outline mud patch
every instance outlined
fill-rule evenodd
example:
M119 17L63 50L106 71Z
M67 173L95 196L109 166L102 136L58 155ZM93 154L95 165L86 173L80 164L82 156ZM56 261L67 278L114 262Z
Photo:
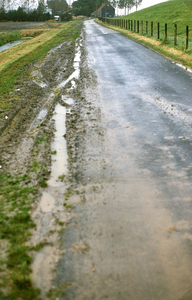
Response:
M66 95L60 95L60 103L57 104L53 113L53 118L55 130L54 137L51 148L52 158L50 179L47 181L48 186L42 195L41 199L36 208L33 214L33 219L37 226L36 230L33 232L33 236L30 244L48 244L41 251L35 254L32 266L33 274L32 276L34 284L41 289L43 299L46 299L46 293L52 288L53 270L56 266L58 260L62 253L60 249L60 232L65 230L65 227L73 215L70 210L71 206L64 203L64 199L68 199L70 192L70 188L67 182L66 178L68 174L68 158L66 138L66 117L70 112L71 107L74 103L74 99ZM63 88L75 78L77 80L79 76L80 72L79 66L80 62L80 48L76 46L76 54L74 60L74 65L75 71L65 80L55 88L54 94L62 92ZM42 110L38 116L38 118L44 114L44 110Z
M69 194L68 187L68 181L64 182L67 174L67 167L68 161L67 146L65 138L66 132L65 126L66 116L70 111L72 103L72 97L67 95L67 90L65 85L60 86L61 82L66 82L67 88L72 92L78 79L77 73L80 74L78 68L80 61L78 58L78 67L74 59L78 51L78 57L80 56L79 39L75 44L75 41L68 39L51 50L43 61L38 61L27 66L23 72L24 76L17 81L15 91L10 93L14 102L17 98L18 103L13 110L5 111L0 123L1 142L0 149L1 154L0 163L0 172L9 172L15 174L25 175L27 173L26 185L34 187L37 191L36 198L32 205L30 213L36 225L35 229L31 231L32 236L30 241L26 244L30 249L41 248L38 252L35 250L30 250L33 258L33 263L32 267L33 271L32 278L34 286L42 289L42 297L46 300L46 293L52 286L53 270L62 252L60 249L61 242L59 236L65 229L67 223L73 215L68 208L63 206L66 190ZM75 77L71 75L75 72ZM0 248L3 248L3 243Z

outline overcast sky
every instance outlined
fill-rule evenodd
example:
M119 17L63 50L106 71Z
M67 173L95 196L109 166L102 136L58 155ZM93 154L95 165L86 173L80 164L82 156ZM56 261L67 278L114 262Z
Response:
M142 3L142 4L143 5L139 6L139 10L144 8L160 3L168 1L166 0L143 0Z
M170 0L143 0L141 5L138 8L138 10L140 10L144 8L146 8L150 6L156 5L156 4L168 1ZM123 15L125 14L125 10L123 9L118 9L120 8L116 9L116 14L119 15ZM134 6L130 12L132 13L135 12L136 8ZM72 0L74 1L76 0Z

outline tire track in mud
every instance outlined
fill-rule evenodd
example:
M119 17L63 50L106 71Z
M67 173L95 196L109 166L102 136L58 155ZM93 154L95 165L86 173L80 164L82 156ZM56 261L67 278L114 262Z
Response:
M6 113L5 119L1 125L1 143L0 147L1 155L0 163L3 169L7 171L11 170L12 172L16 171L22 173L24 167L26 171L29 166L28 161L30 161L30 152L32 151L35 139L42 128L39 128L45 120L46 122L46 126L49 126L49 121L55 105L59 98L59 90L57 90L59 83L66 79L72 73L75 45L73 41L64 41L62 44L52 49L48 54L45 59L41 62L29 65L24 71L23 79L18 80L15 91L10 93L11 100L15 107ZM43 108L47 110L47 115L39 115ZM42 84L42 77L46 83L46 86ZM25 157L28 152L29 156ZM26 79L26 71L28 75ZM25 149L26 144L28 149ZM49 132L52 129L48 129Z
M58 259L61 254L59 237L59 233L63 230L66 223L71 218L70 209L63 206L64 194L68 187L63 181L67 173L67 146L64 137L66 128L65 127L66 116L69 115L73 104L73 95L77 86L76 82L80 74L80 65L82 42L82 37L77 39L75 43L69 40L54 48L50 51L42 63L38 63L32 67L31 75L27 81L20 83L15 91L17 95L19 94L22 100L15 112L9 112L8 116L7 125L1 135L1 155L0 163L2 171L20 174L30 173L30 179L29 185L37 187L39 195L34 204L31 212L33 220L37 225L28 246L35 246L41 243L45 245L38 253L34 251L31 254L34 258L32 278L35 286L41 288L43 300L51 286L51 280L53 276L53 270ZM48 180L48 186L45 190L39 187L38 178L40 174L33 171L32 168L34 161L39 164L44 164L46 168L41 175L43 175L44 180ZM40 139L46 135L46 139L41 145ZM51 161L51 147L53 152ZM64 159L62 151L65 151ZM52 139L52 147L50 143ZM60 179L57 177L61 175Z
M58 97L59 99L54 111L52 120L54 121L55 127L55 132L51 147L54 159L52 161L50 178L48 181L48 187L43 191L42 196L32 216L33 219L37 226L36 230L34 230L30 245L31 246L41 243L45 244L44 248L35 254L32 269L33 272L32 277L35 286L41 289L43 299L46 299L46 293L52 288L53 271L55 268L59 258L61 256L62 252L60 248L60 241L59 232L64 229L64 225L71 219L72 215L64 206L64 196L67 192L68 186L63 180L67 176L68 170L68 157L66 139L64 138L66 135L66 118L70 113L74 100L68 94L73 94L73 91L76 87L76 82L79 78L80 72L81 48L82 46L80 37L76 42L75 49L75 55L73 63L73 72L70 76L59 83L54 89L49 97ZM45 119L48 112L47 103L49 104L49 99L43 107L37 117L31 125L30 130L35 132L39 119ZM44 88L48 85L41 80L39 84ZM39 73L41 79L43 79L41 71ZM64 90L67 85L69 86L67 90Z

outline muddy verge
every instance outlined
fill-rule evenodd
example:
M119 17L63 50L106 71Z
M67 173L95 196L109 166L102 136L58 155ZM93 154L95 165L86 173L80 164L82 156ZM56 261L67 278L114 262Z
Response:
M40 145L41 141L38 142L38 136L44 135L49 142L54 131L54 127L52 123L51 116L53 112L55 104L59 101L61 91L58 87L61 82L68 78L73 71L73 61L75 50L75 42L68 40L70 41L65 41L60 45L51 50L43 62L37 62L26 67L24 74L28 72L28 78L24 77L16 82L15 89L10 95L13 103L15 103L12 110L8 111L4 111L4 114L0 124L1 142L0 148L1 156L0 161L1 169L7 172L22 174L27 172L31 164L32 157L36 156L36 144ZM46 151L45 156L50 152L49 146Z
M54 273L59 259L64 252L61 237L71 219L75 216L73 208L76 204L85 200L85 190L81 186L86 184L85 171L86 162L83 157L85 140L85 134L88 130L92 134L102 134L99 128L100 109L92 105L86 98L85 90L94 93L95 75L90 72L87 65L83 30L81 36L75 41L70 39L51 49L43 61L38 61L26 66L21 79L16 82L14 90L10 95L14 105L12 110L3 112L3 117L0 122L0 133L1 137L0 150L0 172L8 173L21 176L27 174L26 180L22 184L36 188L37 192L35 200L31 208L31 217L36 226L31 232L31 237L27 244L30 249L40 247L40 250L31 251L32 260L32 280L35 288L40 288L42 299L55 299L55 289L53 285ZM49 290L49 296L46 295Z
M0 172L4 172L22 176L28 174L24 184L36 188L37 195L30 212L32 219L36 225L35 229L31 231L32 236L28 242L27 247L34 248L41 244L40 251L33 251L29 254L33 257L32 270L32 279L34 286L41 289L41 299L47 299L47 292L51 291L48 298L55 299L53 282L54 274L58 260L64 252L62 245L61 237L71 219L75 216L73 208L77 203L85 201L85 189L81 187L86 184L86 163L83 157L85 140L85 133L92 135L102 136L102 131L99 127L100 115L100 107L94 107L86 98L85 90L91 95L94 91L96 80L95 75L90 72L87 65L83 30L81 35L76 41L66 40L61 44L51 49L43 61L37 61L27 66L23 73L23 77L16 82L15 89L10 94L13 102L18 101L12 110L5 111L0 123L1 142L0 147Z
M80 96L77 87L80 71L80 63L82 44L82 36L75 41L69 38L50 50L45 58L36 62L26 66L22 77L16 83L10 97L14 108L8 111L3 111L3 117L0 121L0 172L3 173L22 176L27 174L26 179L20 184L37 189L36 198L32 206L30 211L32 219L36 225L36 229L31 232L32 236L27 246L31 248L40 245L41 251L32 251L33 262L32 267L33 271L32 278L35 287L39 287L42 291L42 298L45 299L46 292L51 288L52 272L61 253L59 245L59 235L64 229L66 224L71 217L70 208L64 204L64 199L70 196L70 184L68 180L68 158L66 140L67 132L65 132L65 121L71 113L71 107L74 103L73 96L78 100ZM1 249L2 243L0 243L0 250L6 253L6 249ZM44 268L40 268L43 264Z

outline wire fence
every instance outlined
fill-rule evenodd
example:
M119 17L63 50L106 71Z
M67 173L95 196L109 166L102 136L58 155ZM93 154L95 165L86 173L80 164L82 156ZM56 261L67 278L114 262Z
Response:
M173 46L178 48L183 51L189 50L188 51L192 50L192 42L190 39L190 31L189 26L186 26L185 29L181 28L179 29L177 24L170 24L166 23L164 24L156 22L151 21L135 20L130 19L110 18L100 18L101 21L108 24L133 32L137 33L150 38L156 39L169 46Z

